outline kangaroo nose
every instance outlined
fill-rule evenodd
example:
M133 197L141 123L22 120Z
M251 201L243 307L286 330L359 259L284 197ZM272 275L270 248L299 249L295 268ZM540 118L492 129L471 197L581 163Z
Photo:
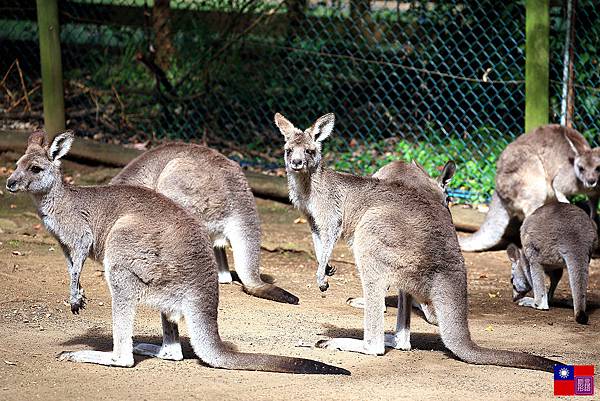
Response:
M293 167L297 167L301 166L303 162L302 159L293 159L292 158L291 163Z
M588 180L588 185L591 187L595 186L597 182L597 180Z
M8 190L11 192L15 192L17 183L15 179L11 178L10 177L7 181L6 186L7 190Z

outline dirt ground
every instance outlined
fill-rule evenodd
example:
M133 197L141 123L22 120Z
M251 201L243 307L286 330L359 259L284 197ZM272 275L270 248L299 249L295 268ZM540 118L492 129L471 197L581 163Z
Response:
M125 369L57 361L56 356L60 351L85 349L108 350L112 347L110 297L103 279L101 266L91 261L86 262L82 278L89 305L80 315L72 315L66 303L68 289L65 262L57 244L42 227L27 196L14 196L4 190L0 197L0 400L56 399L139 399L148 400L177 399L328 399L351 400L399 399L477 399L508 400L552 399L553 377L547 373L489 366L474 366L459 361L449 354L439 338L437 329L413 314L412 352L390 350L383 356L376 357L299 346L332 336L362 337L362 311L345 305L346 298L360 295L360 284L348 249L342 244L336 248L333 263L338 269L326 294L321 294L315 283L315 262L312 257L309 230L305 223L294 223L300 214L289 206L270 201L258 200L264 230L262 269L265 277L299 296L302 302L297 306L280 304L247 296L237 284L221 286L219 325L222 337L240 350L311 358L347 368L353 373L351 377L299 375L230 371L209 368L198 362L189 345L183 324L185 361L173 362L136 357L136 367ZM510 265L503 251L466 255L469 283L470 328L474 341L483 346L532 352L573 364L597 364L600 359L600 260L593 260L588 295L589 326L582 326L574 322L567 279L560 283L554 305L546 312L518 307L511 302ZM161 342L159 313L140 306L137 314L134 341ZM79 184L106 180L116 171L66 164L67 171ZM385 329L392 331L395 324L394 296L390 293ZM5 155L0 167L13 157ZM6 174L0 176L3 190Z

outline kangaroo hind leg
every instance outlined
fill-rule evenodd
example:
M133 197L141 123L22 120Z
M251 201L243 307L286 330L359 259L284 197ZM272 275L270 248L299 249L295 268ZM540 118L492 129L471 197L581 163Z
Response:
M396 331L395 334L385 334L385 345L396 349L405 350L411 350L410 337L410 326L412 303L412 299L411 295L401 290L398 292L398 305Z
M385 350L384 325L384 317L385 297L387 288L381 280L375 281L366 281L363 277L363 293L365 301L364 316L364 340L349 338L334 338L317 342L316 347L355 352L372 355L383 355Z
M161 346L147 343L136 343L133 352L136 354L159 358L161 359L178 361L183 359L183 355L179 337L178 327L177 323L171 322L165 313L161 313L161 317L163 333L163 341Z

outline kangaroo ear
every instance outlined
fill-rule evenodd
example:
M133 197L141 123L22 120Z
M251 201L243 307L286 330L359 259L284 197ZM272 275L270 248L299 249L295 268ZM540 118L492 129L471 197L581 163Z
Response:
M314 141L320 142L326 139L332 133L334 126L335 121L335 117L333 113L329 113L318 118L311 128L310 132L312 137Z
M276 113L274 117L274 121L276 125L279 129L282 134L286 139L287 140L292 133L296 130L295 126L281 114L280 113Z
M454 175L456 171L456 165L454 161L450 160L444 166L440 175L437 180L438 180L439 185L445 190L450 181Z
M514 244L512 243L508 245L507 250L507 254L510 260L515 263L519 260L520 256L520 251L518 247Z
M585 139L576 130L567 128L562 129L565 138L569 144L576 156L579 156L587 151L591 150L591 148Z
M30 135L28 139L28 143L27 147L33 146L37 146L44 147L46 143L46 135L44 130L37 130L33 132Z
M62 157L67 154L70 149L74 139L74 133L72 130L68 130L56 136L50 146L47 152L49 159L57 164L59 164Z
M411 163L425 174L428 176L430 176L429 175L422 165L415 160L413 159L411 162Z

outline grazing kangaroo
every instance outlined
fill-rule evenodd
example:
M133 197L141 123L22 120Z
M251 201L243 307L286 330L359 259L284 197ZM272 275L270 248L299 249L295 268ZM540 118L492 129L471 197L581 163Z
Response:
M591 148L583 136L576 130L555 125L545 125L519 137L502 152L497 162L496 187L485 221L477 232L472 235L458 238L462 251L483 251L499 245L512 219L522 220L541 206L554 200L561 202L568 202L567 197L578 194L588 194L592 219L596 218L600 189L598 185L600 173L600 148Z
M513 300L522 306L527 306L543 310L548 310L556 288L562 276L565 266L568 272L573 301L575 319L578 323L585 324L589 321L586 312L586 293L588 282L590 257L597 244L598 238L596 225L583 210L576 206L566 203L551 203L541 207L525 218L521 231L522 251L513 244L509 245L507 252L512 264L511 282L513 287ZM550 287L547 293L543 275L550 277ZM534 298L525 296L532 288Z
M446 191L447 186L456 170L456 166L453 161L449 161L443 166L441 174L434 180L417 161L408 162L397 160L389 163L377 171L372 177L382 180L414 183L418 183L422 189L429 189L432 196L438 197L443 204L448 205L448 201ZM398 296L398 306L397 331L402 331L403 327L403 321L405 326L410 324L410 319L406 317L405 313L410 313L410 309L406 310L401 310L402 306L405 301L406 294L400 292ZM423 314L426 321L437 326L437 319L434 311L429 304L420 304L412 299L412 306L418 309ZM364 298L348 298L347 303L351 306L359 308L364 308ZM410 340L409 334L404 336L404 350L410 350Z
M233 250L236 271L244 286L245 292L258 297L296 305L299 301L297 297L274 285L266 283L260 278L260 248L261 238L260 221L255 201L248 183L240 166L220 153L207 147L193 144L167 144L145 152L132 161L116 176L111 180L111 184L120 184L142 186L156 191L168 197L204 222L211 237L219 268L219 282L229 284L232 280L224 248L229 240Z
M449 210L439 199L413 182L397 181L393 182L341 173L326 169L322 166L321 144L332 132L334 125L334 114L321 116L308 130L300 130L280 114L275 114L275 122L285 138L285 160L291 201L306 215L311 228L318 261L317 282L322 292L328 289L326 267L337 238L345 238L351 247L361 279L365 301L364 320L364 339L338 338L318 342L316 346L382 356L386 345L396 347L398 338L384 335L384 306L386 293L389 287L409 294L422 304L431 304L435 310L443 342L457 357L468 363L507 366L552 371L555 361L523 353L488 349L475 345L470 337L467 320L467 292L466 271ZM406 301L402 308L407 310L411 303Z
M195 218L166 197L148 189L131 186L102 186L80 187L63 183L59 160L69 151L74 137L70 131L57 136L50 146L46 146L44 132L36 131L30 136L26 153L18 160L16 169L7 181L7 189L11 192L23 191L31 193L43 223L59 242L65 255L70 276L70 302L72 312L77 313L85 304L79 280L84 261L89 256L103 264L112 299L113 333L113 352L88 351L65 352L60 355L60 360L126 367L134 366L132 338L136 303L140 301L157 308L168 318L167 324L184 317L189 327L190 340L195 353L207 365L218 368L298 373L350 374L347 370L310 360L269 355L240 353L229 350L220 338L217 322L218 306L218 290L217 268L209 237L204 226ZM155 356L166 357L157 352Z

